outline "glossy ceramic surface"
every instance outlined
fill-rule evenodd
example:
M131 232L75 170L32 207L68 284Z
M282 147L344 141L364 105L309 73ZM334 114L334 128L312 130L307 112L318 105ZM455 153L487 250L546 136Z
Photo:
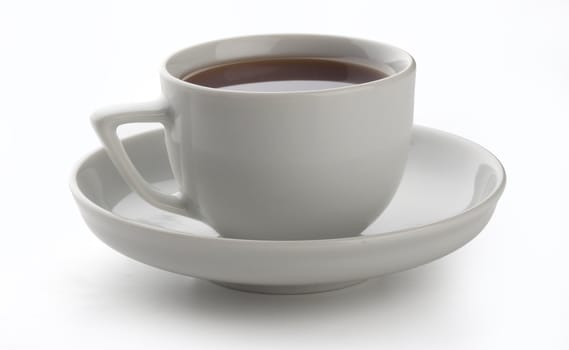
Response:
M505 185L505 173L499 161L490 153L473 142L436 130L415 126L409 159L401 184L393 200L382 216L358 237L323 240L283 241L246 240L222 238L211 228L199 221L157 209L149 205L130 190L111 162L104 150L95 152L82 161L72 176L71 188L86 223L99 238L114 249L138 261L169 271L213 281L232 288L269 293L296 293L315 292L343 287L374 277L418 266L443 256L459 248L477 235L489 221ZM163 131L154 131L126 139L125 146L137 167L147 180L165 191L177 186L168 167Z
M412 127L415 63L408 53L392 46L360 39L314 35L263 35L228 39L202 44L181 51L168 58L161 72L163 98L157 102L108 108L96 112L93 117L94 126L120 173L134 190L151 204L162 209L206 222L224 237L275 240L287 240L333 238L357 235L378 217L392 198L400 181L406 161ZM352 86L310 91L260 92L215 89L189 83L179 79L187 73L207 66L233 61L264 57L300 57L332 58L372 66L390 75L386 78ZM170 162L178 185L172 188L170 193L158 191L142 178L125 153L116 134L116 129L121 123L154 122L164 124Z

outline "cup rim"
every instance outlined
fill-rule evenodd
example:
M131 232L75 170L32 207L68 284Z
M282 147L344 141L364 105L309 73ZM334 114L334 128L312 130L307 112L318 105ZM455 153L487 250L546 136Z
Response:
M416 69L416 62L412 55L406 51L396 46L373 40L346 36L318 34L290 33L277 33L273 34L268 34L237 36L208 41L189 46L179 50L169 55L163 62L161 66L160 73L161 77L165 80L178 85L182 87L195 89L210 93L219 94L242 95L248 96L257 95L287 95L310 94L322 94L352 91L370 87L401 79L414 73ZM309 37L318 38L338 39L351 40L366 43L372 45L378 45L387 47L397 51L407 57L409 63L405 68L398 72L382 78L363 83L346 86L312 90L284 91L249 91L222 89L209 87L185 81L171 73L168 69L168 65L173 58L180 53L203 45L207 45L240 39L268 38L271 37L305 38Z

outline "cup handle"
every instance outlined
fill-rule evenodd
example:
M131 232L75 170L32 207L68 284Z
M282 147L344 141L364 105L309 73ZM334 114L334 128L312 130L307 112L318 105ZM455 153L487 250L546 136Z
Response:
M162 123L167 130L171 125L172 121L167 104L163 99L151 102L109 107L96 111L91 117L93 127L104 145L111 160L127 184L146 201L154 206L167 211L195 218L199 218L198 212L194 213L190 208L197 208L192 205L188 205L188 201L181 192L170 194L162 192L145 180L133 164L117 134L117 129L120 125L130 123Z

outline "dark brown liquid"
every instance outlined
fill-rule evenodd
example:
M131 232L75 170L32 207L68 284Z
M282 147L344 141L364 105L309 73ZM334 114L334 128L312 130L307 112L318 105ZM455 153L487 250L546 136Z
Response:
M251 91L296 91L325 89L364 83L384 78L388 75L374 68L354 63L318 58L277 58L273 59L254 60L233 62L209 67L189 73L182 78L184 81L208 87L232 90Z

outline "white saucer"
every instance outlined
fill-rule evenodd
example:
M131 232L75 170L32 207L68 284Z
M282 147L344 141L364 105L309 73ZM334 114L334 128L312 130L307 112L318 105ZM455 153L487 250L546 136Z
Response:
M325 240L283 241L241 240L221 238L209 227L200 222L156 209L145 203L128 188L102 149L90 155L80 163L71 179L71 189L86 222L93 232L110 247L138 261L166 270L208 280L233 288L249 291L280 294L318 292L344 287L378 276L415 267L443 256L457 249L475 237L489 221L505 185L505 174L502 165L491 153L471 141L444 132L415 126L413 140L405 175L394 199L382 216L358 237ZM162 132L158 130L127 138L124 143L134 162L147 179L158 186L173 191L175 186L168 164Z

